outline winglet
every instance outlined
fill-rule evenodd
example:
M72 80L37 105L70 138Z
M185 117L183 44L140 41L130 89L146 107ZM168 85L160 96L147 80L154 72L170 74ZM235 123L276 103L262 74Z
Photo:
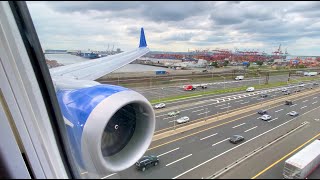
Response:
M147 47L147 45L144 33L144 29L142 28L141 27L140 41L139 48L142 47Z

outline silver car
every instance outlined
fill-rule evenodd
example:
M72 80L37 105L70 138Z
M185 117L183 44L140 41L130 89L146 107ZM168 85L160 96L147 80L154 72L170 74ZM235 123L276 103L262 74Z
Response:
M185 116L183 117L182 117L176 120L176 122L180 124L180 123L184 123L189 121L190 120L189 117Z
M291 112L287 114L291 116L295 116L299 115L299 113L295 111L291 111Z
M156 110L157 109L166 107L165 106L165 104L163 103L162 103L155 105Z
M259 118L265 121L272 119L271 118L271 116L266 114L262 116Z

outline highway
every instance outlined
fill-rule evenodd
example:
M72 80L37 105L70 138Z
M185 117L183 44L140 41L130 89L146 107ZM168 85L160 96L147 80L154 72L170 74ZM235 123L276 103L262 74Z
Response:
M178 101L174 103L163 109L155 111L156 113L156 133L166 130L171 129L175 127L184 126L184 124L180 125L174 122L179 118L187 115L190 119L190 123L201 118L205 118L212 115L216 115L223 112L227 112L244 107L244 106L251 105L257 103L263 103L272 99L275 99L280 97L287 96L290 98L290 95L283 95L282 89L285 87L292 93L296 87L292 86L284 86L280 87L252 92L233 93L227 96L223 95L217 96L210 96L193 98L189 100ZM177 109L181 113L175 117L169 117L167 112L176 111ZM268 94L268 97L263 98L259 96L262 94ZM307 85L306 82L305 89Z
M294 104L290 106L282 104L277 105L268 109L268 113L272 116L271 120L267 122L259 119L260 115L256 114L255 111L248 112L237 117L226 119L223 122L234 119L234 121L219 126L213 125L207 125L207 130L195 131L192 135L184 134L175 136L176 139L168 138L167 142L156 146L154 144L158 142L152 143L146 155L154 154L160 156L160 163L157 167L152 167L144 172L137 171L134 166L124 171L116 173L110 173L100 178L140 178L145 179L168 178L206 178L258 147L266 144L277 137L290 130L298 126L303 122L308 121L309 123L305 128L312 126L313 123L319 123L308 118L309 115L319 111L320 96L316 93L309 93L306 97L302 97L294 100ZM245 141L238 144L231 144L227 139L234 134L238 134L245 137ZM286 114L293 110L299 112L300 116L292 117ZM162 143L167 140L161 140Z
M244 80L239 81L233 80L229 80L223 81L222 77L222 81L208 82L210 81L202 82L203 83L209 83L208 88L206 89L198 88L194 91L184 91L182 87L184 85L189 84L187 83L182 84L181 82L177 81L176 85L167 86L155 87L134 88L130 88L142 94L149 100L163 98L176 95L187 94L200 93L198 92L205 91L215 89L231 88L243 86L248 86L256 84L259 84L259 78L244 79ZM269 83L278 82L286 82L288 78L288 75L279 75L275 76L270 76L269 81ZM266 79L262 77L260 80L261 85L262 84L264 83ZM198 83L190 83L193 84L201 84L197 82Z

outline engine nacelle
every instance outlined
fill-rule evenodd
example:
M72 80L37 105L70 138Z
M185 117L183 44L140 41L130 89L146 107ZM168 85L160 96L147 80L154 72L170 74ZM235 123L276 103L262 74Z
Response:
M80 167L85 169L90 172L94 173L103 174L110 172L114 172L121 171L128 168L141 158L150 145L155 128L155 117L153 109L150 103L145 97L138 93L129 89L117 86L109 85L99 85L91 87L74 90L59 90L57 93L58 100L64 117L68 125L67 128L72 150L75 157Z

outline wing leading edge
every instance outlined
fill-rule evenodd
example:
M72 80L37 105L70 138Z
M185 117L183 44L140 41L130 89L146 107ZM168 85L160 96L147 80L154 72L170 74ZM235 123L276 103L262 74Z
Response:
M97 79L122 67L128 64L133 61L149 52L146 41L143 28L141 28L141 31L139 48L129 51L101 58L94 60L82 62L50 69L50 73L53 80L58 79L62 80L63 79L86 80L92 81Z

